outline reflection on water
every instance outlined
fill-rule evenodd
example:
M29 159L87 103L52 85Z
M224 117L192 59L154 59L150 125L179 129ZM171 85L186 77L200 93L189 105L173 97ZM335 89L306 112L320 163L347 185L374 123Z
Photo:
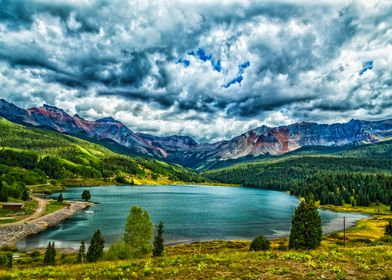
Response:
M118 239L122 236L126 218L132 205L139 205L148 210L154 223L158 223L161 219L165 224L165 241L169 244L174 243L207 240L237 240L251 239L260 234L270 237L287 236L290 229L291 217L298 202L296 198L285 193L258 189L232 187L195 186L104 186L89 188L72 188L63 193L64 199L79 199L83 189L89 189L92 195L92 200L99 203L63 222L57 226L37 235L30 237L19 243L19 247L24 248L45 247L49 241L55 241L57 247L69 247L78 248L81 240L88 242L96 229L100 229L105 237L107 245ZM351 213L340 213L322 210L320 214L322 218L324 231L330 232L342 229L342 220L345 215L348 226L366 215ZM53 194L53 198L57 198L58 194Z

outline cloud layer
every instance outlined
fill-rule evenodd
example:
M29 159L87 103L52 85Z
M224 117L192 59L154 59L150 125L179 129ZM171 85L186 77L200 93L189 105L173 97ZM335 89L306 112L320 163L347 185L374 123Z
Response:
M25 107L47 103L64 108L70 113L77 113L86 118L98 118L110 115L129 125L133 130L162 135L177 134L191 135L200 141L213 141L228 138L260 125L281 125L299 121L335 122L353 118L376 119L392 117L392 5L389 1L319 1L311 4L307 1L194 1L52 0L40 0L22 1L0 0L0 71L1 97Z

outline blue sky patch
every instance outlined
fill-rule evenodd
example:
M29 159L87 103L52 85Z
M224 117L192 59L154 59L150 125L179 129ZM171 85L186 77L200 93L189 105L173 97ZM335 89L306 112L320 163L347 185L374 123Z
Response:
M196 52L194 51L190 51L186 54L199 58L202 62L210 61L210 62L212 66L215 71L221 72L223 69L221 65L221 59L215 60L212 54L207 54L205 50L203 48L199 48Z
M250 66L250 62L249 61L245 61L245 62L241 64L238 66L239 70L239 74L243 74L246 68L248 68Z
M359 75L363 75L366 71L371 70L372 70L373 66L373 61L371 60L369 61L368 61L363 64L363 68L359 71Z
M227 88L228 88L232 85L236 84L237 82L240 86L241 84L242 79L243 81L243 77L244 76L240 75L238 76L232 80L222 86L222 87Z
M221 86L228 89L231 85L232 85L236 84L237 82L240 86L243 79L243 75L246 68L250 67L250 63L249 61L245 61L245 62L239 65L238 66L238 73L237 77L236 77L227 83Z
M223 69L220 59L215 60L212 54L208 54L203 48L200 48L196 51L192 50L192 51L187 52L187 55L196 57L197 58L204 62L205 62L209 61L214 70L220 73ZM237 76L228 82L222 85L222 87L227 88L237 83L240 85L244 78L243 75L245 71L249 66L250 68L250 61L244 61L243 63L238 65L238 69ZM183 58L181 58L175 63L184 65L185 68L189 66L190 64L190 60Z
M186 59L182 58L181 58L175 63L178 64L182 64L185 68L189 66L190 65L190 61Z
M213 67L216 71L220 72L222 71L221 60L217 60L216 62L212 61L211 62L211 63Z

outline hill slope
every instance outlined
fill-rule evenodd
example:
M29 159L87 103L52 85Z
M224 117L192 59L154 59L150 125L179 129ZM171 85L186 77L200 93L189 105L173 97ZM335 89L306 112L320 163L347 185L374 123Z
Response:
M240 184L248 186L280 190L288 190L291 194L317 200L322 204L328 204L341 205L343 202L366 206L371 202L381 202L388 205L392 203L392 141L350 148L346 150L337 150L333 148L329 153L324 147L321 154L315 152L318 148L297 151L287 155L267 158L259 161L248 163L242 163L219 169L208 171L202 174L209 179L227 183Z
M199 181L203 179L192 171L177 165L171 165L160 161L120 155L100 145L49 130L26 127L12 123L0 117L0 185L1 200L6 200L7 196L20 197L25 185L45 184L52 179L59 180L90 178L98 180L104 180L108 182L115 181L122 183L130 182L135 178L148 178L153 181L162 178L173 180L192 181Z

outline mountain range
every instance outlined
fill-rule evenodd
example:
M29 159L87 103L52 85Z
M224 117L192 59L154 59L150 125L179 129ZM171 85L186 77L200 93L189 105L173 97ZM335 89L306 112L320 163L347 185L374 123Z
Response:
M21 108L0 98L0 115L11 121L26 125L49 128L59 132L95 141L130 154L149 156L195 168L201 168L214 165L220 162L241 160L269 155L281 155L308 146L337 146L367 144L392 139L392 119L377 121L352 120L346 123L324 124L305 122L276 127L261 126L228 140L211 143L197 143L192 137L175 135L161 137L148 134L135 132L122 123L110 117L99 119L94 121L85 119L78 115L71 116L62 109L48 105L26 109Z

